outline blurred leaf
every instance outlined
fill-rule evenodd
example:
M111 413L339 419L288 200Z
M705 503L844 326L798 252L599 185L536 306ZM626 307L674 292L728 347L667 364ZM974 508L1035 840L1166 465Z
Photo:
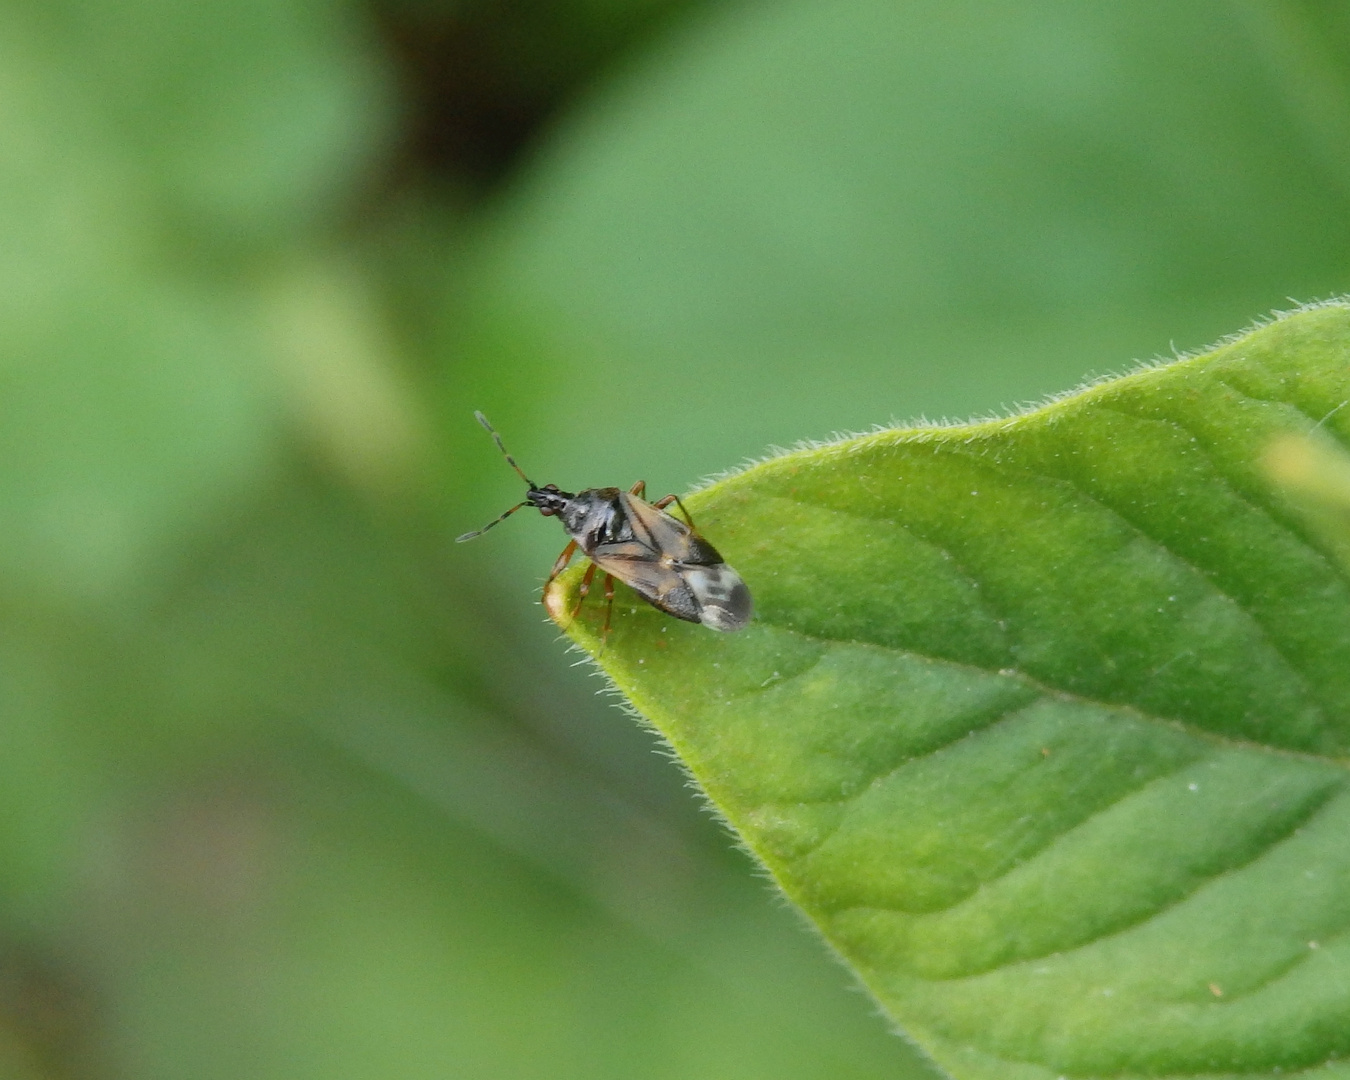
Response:
M125 4L71 2L30 11L19 5L0 9L0 416L0 509L9 527L0 560L0 593L65 603L107 598L143 575L167 547L204 526L269 464L286 419L259 313L260 290L250 276L281 240L299 240L350 181L345 174L369 145L378 100L368 63L347 63L332 15L341 4L184 4L144 0Z
M188 4L179 0L58 0L44 13L50 33L73 63L65 72L72 89L83 95L121 151L135 160L144 192L177 232L185 256L201 258L195 245L205 241L233 256L298 240L341 209L373 147L388 139L389 93L384 72L355 6L347 0L242 0Z
M340 0L242 4L61 1L0 6L0 511L7 529L0 555L0 843L0 909L19 936L50 933L82 860L116 799L146 783L148 761L179 766L225 728L252 729L260 703L233 715L193 677L229 665L195 642L169 637L147 615L193 558L192 546L275 482L298 394L285 381L290 359L267 315L299 308L263 268L333 214L334 197L351 189L351 167L368 152L381 106L376 65L352 56L359 44ZM290 319L289 345L302 340L303 312ZM286 693L274 668L268 704ZM237 665L225 684L236 692L244 681Z
M12 1037L9 1032L0 1027L0 1074L11 1080L47 1080L57 1074L48 1073L39 1067L19 1040Z
M228 354L241 344L238 333L222 324L220 306L154 268L147 223L129 187L124 160L111 150L91 111L44 61L48 51L11 12L0 14L0 78L6 83L0 139L0 321L6 329L0 349L0 450L7 467L0 476L0 504L9 527L0 567L8 587L80 597L100 593L135 569L149 536L174 531L200 497L200 486L224 482L255 463L260 423L256 390Z
M778 444L920 415L962 416L1028 400L1138 359L1199 346L1290 298L1325 298L1350 288L1350 174L1328 161L1348 145L1318 111L1326 86L1306 101L1273 57L1282 45L1262 20L1237 14L1257 6L1280 9L1278 25L1339 42L1344 20L1304 27L1302 6L1085 2L787 0L705 8L590 98L537 156L484 238L491 279L478 287L473 334L459 325L453 379L460 409L483 407L532 463L532 438L563 487L646 479L662 492ZM522 400L500 371L521 364L533 392L531 412L505 427ZM1320 67L1333 91L1347 76L1330 45Z
M681 1080L710 1076L757 1080L797 1077L879 1080L932 1075L843 989L846 978L748 876L678 862L656 875L667 884L695 870L676 934L664 939L644 933L510 854L437 804L464 799L455 782L473 761L448 761L438 745L462 746L454 714L417 714L406 703L372 698L351 704L349 721L369 720L368 744L391 713L399 744L416 728L433 751L412 764L423 788L441 786L439 798L422 798L388 774L375 776L321 743L295 743L266 759L243 762L233 776L202 779L154 812L146 831L160 837L113 892L98 898L122 917L121 934L105 961L121 980L118 1008L128 1026L115 1055L119 1074L149 1080L190 1075L207 1080L369 1080L374 1077L498 1080L544 1075L564 1080ZM589 862L614 861L611 877L637 887L625 900L656 914L671 901L624 872L653 851L616 848L595 835ZM485 761L479 787L497 778L497 762ZM412 748L391 744L378 751L385 759ZM548 822L539 821L537 847L548 840ZM585 806L565 807L571 825Z
M357 488L378 495L407 494L410 482L423 472L431 437L419 402L400 371L388 327L375 309L370 289L360 274L332 259L295 267L281 276L270 291L272 333L278 365L290 391L293 413L319 456L340 476Z
M1350 797L1344 763L1350 746L1350 581L1268 481L1260 457L1274 436L1320 430L1345 445L1350 429L1350 304L1300 312L1202 356L1097 386L1024 416L962 427L891 431L772 459L689 499L701 525L755 591L759 614L750 629L725 637L669 618L627 597L601 661L631 701L670 741L725 816L907 1030L957 1077L1252 1074L1314 1066L1350 1052ZM595 654L603 604L590 605L571 633Z
M372 0L371 5L395 54L407 96L409 113L404 152L414 169L435 171L438 181L483 189L501 180L539 130L584 81L655 31L673 12L690 5L691 0L514 0Z

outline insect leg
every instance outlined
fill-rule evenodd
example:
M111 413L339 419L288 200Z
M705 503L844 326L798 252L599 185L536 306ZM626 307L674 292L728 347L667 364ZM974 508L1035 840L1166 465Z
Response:
M651 504L656 510L663 510L674 502L683 513L689 526L694 529L692 518L682 502L676 494L669 494ZM640 480L630 488L629 494L645 499L646 488L645 481Z
M545 593L554 580L568 564L578 548L577 541L570 541L556 561L549 574L544 587Z
M563 626L561 601L553 587L555 580L571 560L579 545L575 541L571 541L566 546L554 564L543 587L542 594L543 604L549 615L558 625Z
M670 494L653 503L653 507L659 510L663 510L673 502L677 505L684 515L688 524L692 529L696 529L691 516L678 496L674 494Z
M615 590L614 583L615 579L612 574L606 573L604 595L607 602L605 622L602 633L602 641L601 650L603 650L607 642L611 627Z
M596 564L592 562L587 568L578 587L578 597L571 615L572 619L576 618L579 614L584 601L588 593L596 571Z

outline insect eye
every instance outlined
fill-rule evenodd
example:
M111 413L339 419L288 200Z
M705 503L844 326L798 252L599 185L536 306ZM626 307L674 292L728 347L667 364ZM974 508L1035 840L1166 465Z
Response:
M557 513L557 509L550 507L539 507L542 516L555 516Z

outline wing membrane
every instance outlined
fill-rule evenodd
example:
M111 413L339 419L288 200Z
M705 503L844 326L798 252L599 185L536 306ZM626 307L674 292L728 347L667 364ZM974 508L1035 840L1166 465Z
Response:
M621 505L631 524L635 538L647 547L657 558L668 557L678 563L690 565L709 565L723 562L722 558L713 546L693 531L689 525L625 491L618 494Z
M600 545L591 554L592 561L601 569L622 581L657 608L680 619L693 622L701 622L700 605L684 577L675 567L658 560L654 560L642 545L630 542L621 544ZM631 552L635 549L642 553L636 556Z

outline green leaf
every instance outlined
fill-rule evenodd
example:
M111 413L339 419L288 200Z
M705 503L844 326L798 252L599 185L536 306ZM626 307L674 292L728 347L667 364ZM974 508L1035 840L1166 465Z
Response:
M1350 443L1350 305L1334 304L1296 313L1203 355L1098 385L1027 414L962 426L893 430L780 456L722 481L687 500L701 528L752 586L758 611L750 629L726 636L668 618L621 588L602 652L603 602L588 601L569 630L673 746L721 813L909 1034L957 1077L1260 1075L1306 1069L1350 1055L1350 816L1345 760L1350 741L1350 583L1334 552L1267 476L1262 456L1275 439L1314 431ZM579 566L563 582L574 595Z
M1350 455L1319 431L1310 436L1291 435L1275 440L1267 449L1263 462L1272 479L1280 486L1285 497L1302 512L1310 528L1319 534L1345 565L1350 566Z

